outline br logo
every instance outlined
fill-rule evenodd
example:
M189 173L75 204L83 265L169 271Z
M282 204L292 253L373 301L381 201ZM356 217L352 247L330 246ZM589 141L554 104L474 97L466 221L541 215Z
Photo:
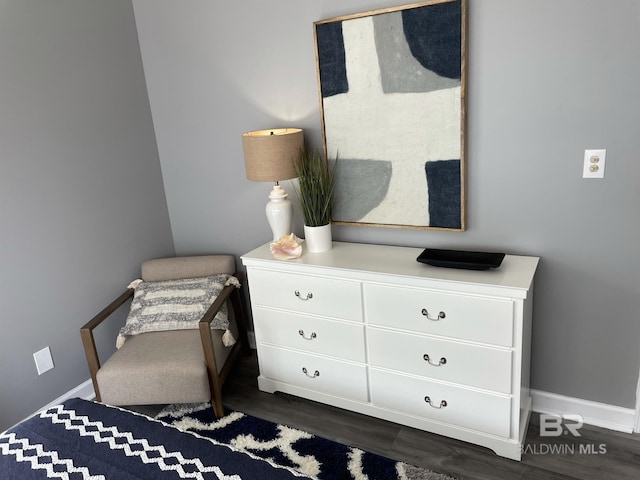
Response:
M540 414L540 437L558 437L567 432L576 437L580 437L581 435L578 431L583 425L583 417L580 415L565 415L559 416L543 414Z

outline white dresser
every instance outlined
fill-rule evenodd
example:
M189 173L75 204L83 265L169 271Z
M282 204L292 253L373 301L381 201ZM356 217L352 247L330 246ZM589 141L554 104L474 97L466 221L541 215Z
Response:
M519 461L531 407L529 388L530 348L533 281L539 258L507 255L497 270L474 271L433 267L415 261L423 249L335 242L332 250L322 253L304 253L300 259L281 261L273 259L267 243L241 257L247 271L260 373L259 389L270 392L280 391L432 432L485 446L504 456Z

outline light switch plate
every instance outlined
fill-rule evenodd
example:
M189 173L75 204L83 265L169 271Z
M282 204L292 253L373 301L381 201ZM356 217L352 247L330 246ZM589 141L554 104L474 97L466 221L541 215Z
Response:
M583 169L583 178L604 178L605 165L606 153L606 149L587 149L584 154Z
M38 375L41 375L47 371L53 369L54 366L49 346L33 354L34 359L38 373Z

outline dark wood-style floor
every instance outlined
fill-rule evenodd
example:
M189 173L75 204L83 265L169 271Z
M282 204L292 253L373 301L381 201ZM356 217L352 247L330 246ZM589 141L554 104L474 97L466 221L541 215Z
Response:
M591 479L605 480L614 479L640 479L640 434L625 434L591 426L583 426L580 430L581 436L539 437L539 417L534 413L529 427L526 450L521 462L501 458L488 449L448 438L280 393L270 394L259 391L257 387L258 368L256 355L253 349L251 355L240 358L224 387L224 404L226 408L239 411L274 422L286 424L349 445L412 464L421 466L465 480L542 479L546 480ZM580 444L593 444L593 447L584 447L581 454ZM584 448L590 449L596 453L586 453Z
M270 394L260 391L257 386L258 369L256 353L253 349L251 355L240 357L224 386L223 401L225 408L245 413L277 423L285 424L342 443L414 465L420 466L464 480L640 480L640 434L626 434L588 425L583 426L579 431L581 436L540 437L539 416L533 413L529 427L523 461L518 462L503 458L486 448L311 401L281 393ZM130 408L153 417L163 406L138 406Z

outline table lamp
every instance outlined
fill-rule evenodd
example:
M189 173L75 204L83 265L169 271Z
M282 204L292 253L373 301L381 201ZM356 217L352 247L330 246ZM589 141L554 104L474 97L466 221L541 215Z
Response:
M266 206L266 215L273 234L273 241L277 241L284 235L291 233L293 208L286 191L280 186L279 181L290 179L297 177L295 164L304 147L303 130L295 128L281 128L248 132L242 135L246 175L250 181L275 182L274 186L269 195L269 201Z

